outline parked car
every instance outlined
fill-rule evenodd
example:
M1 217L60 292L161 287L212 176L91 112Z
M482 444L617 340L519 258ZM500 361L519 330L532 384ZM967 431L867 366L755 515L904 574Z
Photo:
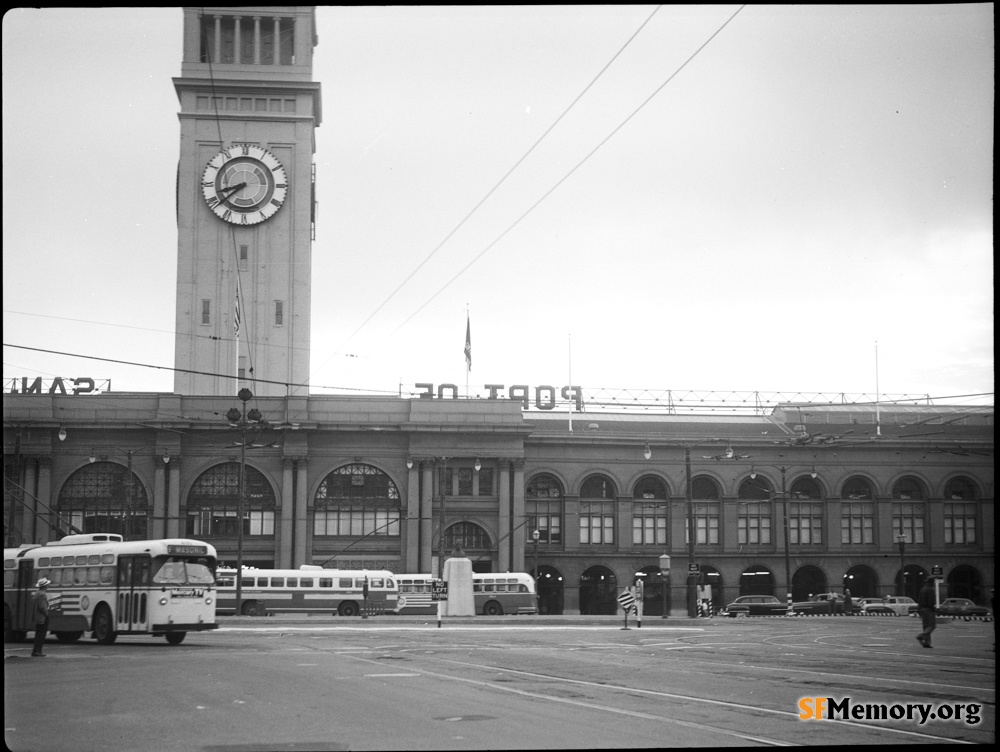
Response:
M888 596L881 599L863 599L865 602L861 605L860 614L893 614L897 616L905 616L918 613L918 607L915 601L911 598L904 596Z
M973 601L963 598L950 598L941 602L936 609L936 613L940 615L955 616L985 616L989 615L989 611L986 607L977 606Z
M725 615L732 617L782 615L787 614L787 607L776 596L758 595L741 596L725 607Z
M838 593L819 593L810 597L805 601L792 602L792 612L800 614L820 614L843 613L844 607L844 596ZM852 611L860 608L855 601L852 605Z

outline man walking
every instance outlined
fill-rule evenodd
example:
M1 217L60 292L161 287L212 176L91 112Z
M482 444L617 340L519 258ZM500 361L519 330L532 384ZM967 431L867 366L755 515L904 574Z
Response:
M934 585L934 577L928 577L918 594L917 604L922 623L922 632L915 638L926 648L932 648L930 637L936 626L936 597Z
M34 643L32 657L44 657L42 650L48 629L49 621L49 606L47 594L47 589L50 581L43 577L36 584L37 589L32 598L33 617L35 628Z

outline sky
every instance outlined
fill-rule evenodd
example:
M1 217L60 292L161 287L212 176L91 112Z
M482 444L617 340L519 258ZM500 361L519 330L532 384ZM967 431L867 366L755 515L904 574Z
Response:
M587 395L620 390L925 395L944 404L993 404L993 3L936 5L319 7L313 79L322 83L322 125L316 130L317 216L313 263L310 391L314 394L409 394L417 383L453 383L485 397L485 384L581 385ZM179 153L178 104L171 79L181 74L181 9L11 9L3 17L3 387L22 377L109 379L111 391L172 392L176 279L175 177ZM471 373L463 355L468 316L472 345Z

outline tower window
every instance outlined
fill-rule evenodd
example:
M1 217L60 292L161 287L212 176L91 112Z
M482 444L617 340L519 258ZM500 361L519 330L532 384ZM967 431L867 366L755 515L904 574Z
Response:
M283 314L284 312L283 301L279 300L275 300L275 326L283 326Z
M202 300L201 313L201 324L211 324L211 301L207 299Z

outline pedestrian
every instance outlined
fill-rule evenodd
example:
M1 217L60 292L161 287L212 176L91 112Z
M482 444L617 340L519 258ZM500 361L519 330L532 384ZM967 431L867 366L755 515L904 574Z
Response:
M32 657L46 657L42 650L49 626L49 606L47 592L50 581L43 576L36 584L37 589L32 598L33 618L35 629Z
M853 606L851 592L850 590L845 588L844 595L844 611L845 615L852 616L853 614Z
M915 638L926 648L932 648L930 636L936 626L936 597L934 583L934 576L927 578L918 594L917 603L922 625L922 632Z

